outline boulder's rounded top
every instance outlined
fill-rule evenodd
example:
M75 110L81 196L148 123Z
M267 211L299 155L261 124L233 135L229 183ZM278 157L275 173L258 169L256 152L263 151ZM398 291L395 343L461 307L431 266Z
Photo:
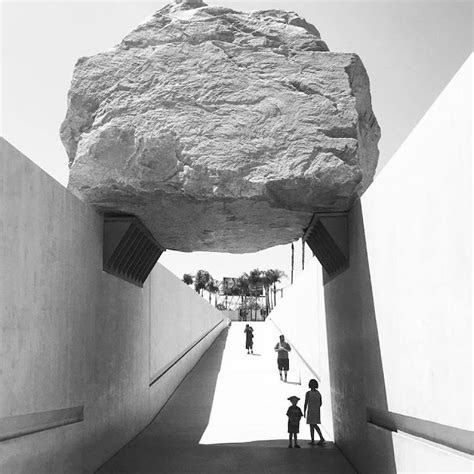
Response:
M182 11L186 11L196 9L207 6L207 4L202 0L176 0L166 5L155 13L154 16L159 16L168 15L177 12Z
M118 49L141 48L153 47L163 44L178 43L199 44L211 41L221 41L244 47L250 47L254 49L268 48L286 55L290 50L323 51L329 51L326 43L322 41L318 30L301 17L297 13L274 9L249 12L240 12L227 7L209 6L201 0L179 0L167 5L153 14L151 18L146 21L126 36L120 45Z

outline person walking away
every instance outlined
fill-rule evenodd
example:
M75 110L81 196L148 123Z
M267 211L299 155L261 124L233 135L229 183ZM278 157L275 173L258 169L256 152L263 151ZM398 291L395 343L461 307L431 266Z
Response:
M320 438L318 445L322 446L326 443L318 424L321 424L320 415L320 408L322 404L322 397L318 389L318 381L312 378L309 382L309 386L310 390L306 393L304 405L304 415L306 418L307 423L310 427L311 442L307 443L313 446L315 445L314 438L314 431L316 430Z
M278 368L280 375L280 380L283 380L282 371L284 372L284 381L287 382L287 373L289 370L289 358L288 354L291 350L290 346L285 340L284 335L280 335L279 342L275 346L275 351L278 352L277 362Z
M289 444L288 448L292 448L292 436L294 439L294 448L300 448L297 441L297 435L299 432L299 427L300 419L304 416L297 404L300 399L296 396L292 396L288 398L292 405L288 408L287 412L288 422Z
M253 329L248 323L245 328L244 332L246 335L246 344L247 354L250 354L250 350L253 355L253 337L254 337L253 333Z

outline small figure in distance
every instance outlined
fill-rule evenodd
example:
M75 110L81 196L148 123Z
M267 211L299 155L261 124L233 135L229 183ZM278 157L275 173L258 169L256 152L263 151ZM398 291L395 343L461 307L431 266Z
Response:
M318 424L321 424L320 415L320 408L322 404L322 397L319 391L317 390L319 385L316 379L311 379L309 382L309 386L310 390L306 393L304 405L304 415L308 424L310 425L311 442L307 443L313 446L315 445L314 438L314 430L316 430L321 440L317 444L322 447L326 443Z
M253 336L254 338L253 332L253 328L248 324L247 323L244 332L246 335L246 344L247 354L250 354L250 350L253 355Z
M292 396L288 398L292 405L287 409L288 422L289 444L288 448L292 448L292 436L294 439L294 448L300 448L297 442L297 433L299 433L299 427L300 419L304 416L297 404L300 398L296 396Z
M287 373L289 370L289 359L288 352L292 350L290 346L285 340L284 335L280 335L280 341L275 346L274 350L278 353L277 362L278 368L280 375L280 380L283 380L282 371L284 371L284 381L287 382Z

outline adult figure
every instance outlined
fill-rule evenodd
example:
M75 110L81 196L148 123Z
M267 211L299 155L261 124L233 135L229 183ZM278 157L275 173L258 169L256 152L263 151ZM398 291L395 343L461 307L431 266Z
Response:
M247 323L244 332L246 335L246 344L247 354L250 354L250 351L253 355L253 336L254 338L253 332L253 328L248 324Z
M287 382L287 373L289 370L289 358L288 354L291 350L290 346L285 340L284 335L280 335L279 341L275 346L274 350L278 353L277 362L278 368L280 375L280 380L283 380L282 371L284 372L284 381Z
M304 415L306 418L307 422L310 426L310 431L311 441L309 444L313 446L315 445L314 438L314 431L316 430L320 439L318 445L322 446L326 443L321 430L318 425L321 423L321 419L320 408L322 404L322 397L318 389L319 384L316 379L311 379L309 382L309 386L310 390L306 393L304 405Z

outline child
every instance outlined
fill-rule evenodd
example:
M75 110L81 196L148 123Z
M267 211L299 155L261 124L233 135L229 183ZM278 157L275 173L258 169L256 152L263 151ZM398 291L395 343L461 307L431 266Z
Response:
M322 404L322 398L320 392L317 390L318 386L318 381L312 378L309 382L310 391L306 392L304 407L304 415L310 427L311 442L308 443L314 447L314 430L316 430L321 440L317 444L322 447L325 443L325 441L321 431L318 425L321 423L320 418L320 408Z
M301 399L298 398L300 397L292 396L287 399L293 404L287 409L288 422L289 444L288 448L292 448L292 435L294 438L294 448L301 448L297 443L297 433L299 433L299 426L300 420L303 415L300 408L297 406L297 402Z

